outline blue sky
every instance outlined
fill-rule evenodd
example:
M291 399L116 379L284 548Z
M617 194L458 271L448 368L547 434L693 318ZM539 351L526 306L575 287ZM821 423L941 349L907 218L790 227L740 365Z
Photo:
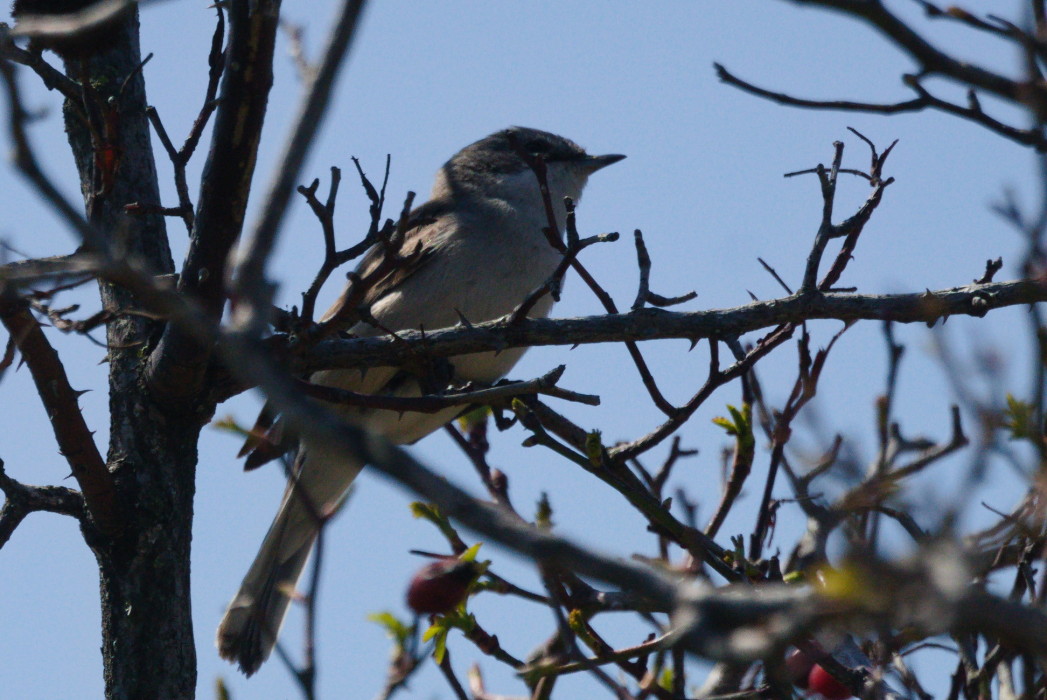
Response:
M582 234L621 231L622 241L586 251L585 263L624 307L633 300L637 276L630 232L642 228L653 261L652 288L665 295L699 292L686 309L729 307L780 293L755 258L763 257L790 283L797 283L821 213L816 179L781 175L831 160L834 140L846 142L845 165L865 168L868 152L845 128L853 125L882 147L899 138L886 172L895 177L842 282L871 294L963 285L981 274L986 258L1005 257L1001 279L1015 278L1022 242L988 207L1007 188L1034 205L1035 163L1029 152L967 123L935 113L886 117L786 109L720 84L711 66L715 60L753 82L804 96L892 101L909 98L898 77L913 66L869 29L843 18L772 0L738 2L562 3L385 0L371 5L303 179L326 178L332 164L344 169L336 223L342 244L354 243L366 230L368 206L352 174L351 155L376 179L391 153L390 215L409 188L424 198L436 169L460 147L509 124L533 126L565 135L596 153L626 153L629 159L594 176L578 211ZM102 687L96 570L72 520L37 513L26 521L0 553L0 672L7 696L30 699L101 697ZM385 609L404 615L403 588L419 561L406 550L443 548L433 528L409 516L410 495L367 473L331 531L321 605L319 686L322 697L372 697L384 681L389 645L365 614ZM207 427L201 444L192 572L201 697L211 697L214 679L223 675L237 698L298 698L287 671L274 661L248 681L214 654L213 630L262 538L283 489L277 469L241 473L235 437ZM490 462L508 473L514 502L527 515L543 490L549 493L559 531L616 555L654 554L654 540L616 494L547 453L520 447L523 431L494 436ZM203 1L148 4L142 12L142 44L154 57L145 69L149 96L176 142L188 131L203 95L214 12ZM525 379L566 362L563 386L603 396L600 408L563 406L582 426L601 429L607 442L635 437L659 422L622 347L543 348L528 354L511 376ZM875 446L871 403L883 384L884 353L877 324L849 330L830 359L816 413L825 431L806 440L813 450L825 449L833 432L843 432L856 453L868 459ZM67 472L25 371L7 373L1 386L0 455L12 476L27 483L61 483ZM947 438L952 394L932 356L928 330L922 326L897 329L909 349L902 370L898 411L907 432ZM73 239L7 168L0 170L0 237L30 256L68 252ZM707 518L719 493L719 450L729 442L709 420L740 399L737 385L718 392L680 434L702 454L677 469L676 485L687 487ZM1027 390L1023 314L1011 310L977 323L954 318L945 330L951 342L1000 356L1004 388L1019 394ZM295 204L270 268L283 304L295 303L321 260L320 229L301 202ZM547 610L486 596L474 605L479 620L517 656L523 656L553 629ZM55 98L22 72L31 107L48 110L31 131L46 168L72 199L79 196ZM103 451L106 439L103 349L53 333L77 388L93 388L81 401ZM707 355L681 341L644 345L645 354L670 400L683 401L704 378ZM265 185L301 90L283 40L257 178ZM923 25L935 40L1000 71L1016 74L1020 59L1010 48L947 25ZM440 434L411 449L451 478L480 494L469 466ZM458 638L452 640L452 658L460 675L478 658L492 692L521 695L524 686ZM285 2L285 18L305 26L309 55L315 58L333 2ZM772 402L783 402L793 382L795 352L787 346L761 366L761 377ZM532 567L491 544L481 552L501 575L535 589ZM941 477L964 466L962 458L917 485L917 496L933 506L955 498L953 480ZM600 306L577 280L570 280L554 317L600 313ZM1016 479L997 466L984 500L1006 510L1018 495ZM443 679L429 669L412 681L412 698L450 698ZM637 644L643 631L609 617L596 623L615 644ZM218 408L217 416L251 422L259 397L248 394ZM867 195L861 180L844 180L838 212L847 216ZM748 532L753 511L741 507L723 533ZM172 219L168 227L177 261L185 255L185 231ZM582 676L564 680L561 693L582 693L593 682ZM167 204L175 202L169 165L158 159ZM811 324L816 344L824 344L840 324ZM293 652L298 649L299 620L292 618L284 632ZM799 523L784 521L780 542L788 546ZM189 168L194 183L204 162L202 151ZM987 99L986 106L1009 118L1015 114ZM896 2L916 19L916 3ZM328 302L339 290L336 281L324 293Z

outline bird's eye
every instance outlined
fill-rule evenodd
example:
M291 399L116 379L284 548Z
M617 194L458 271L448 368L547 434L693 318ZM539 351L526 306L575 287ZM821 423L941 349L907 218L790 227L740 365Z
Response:
M540 156L544 161L549 162L566 160L570 159L570 154L545 141L532 141L527 143L525 147L528 153L536 156Z

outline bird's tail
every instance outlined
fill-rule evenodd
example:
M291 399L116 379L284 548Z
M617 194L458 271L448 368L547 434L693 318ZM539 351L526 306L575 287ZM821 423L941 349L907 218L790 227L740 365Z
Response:
M221 657L237 664L246 675L251 676L269 656L275 644L298 580L304 568L324 517L341 499L362 465L347 464L344 453L333 464L316 453L300 460L301 467L289 485L280 508L239 590L230 603L218 628L216 642Z

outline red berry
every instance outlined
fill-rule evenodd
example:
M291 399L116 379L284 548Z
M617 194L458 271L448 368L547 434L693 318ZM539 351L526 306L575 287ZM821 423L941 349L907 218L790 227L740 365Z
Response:
M479 566L474 561L464 561L454 557L449 557L431 563L419 570L411 580L406 596L407 605L417 613L436 614L449 612L465 599L470 585L479 573Z
M796 686L806 689L808 686L808 679L813 663L808 655L798 649L794 649L785 657L785 664L789 679Z
M844 700L853 696L850 689L826 671L821 665L815 664L811 669L808 678L808 690L813 693L817 693L828 700Z

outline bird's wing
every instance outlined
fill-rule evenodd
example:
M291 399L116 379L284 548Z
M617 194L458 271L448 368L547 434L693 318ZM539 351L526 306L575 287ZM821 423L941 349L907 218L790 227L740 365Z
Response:
M410 213L404 235L404 239L399 252L401 260L373 282L363 298L363 305L371 306L409 279L431 261L438 247L439 233L452 225L450 204L442 199L425 203ZM355 271L359 278L364 279L375 272L384 261L387 248L380 244L368 249ZM347 285L343 293L322 317L320 321L327 321L341 313L351 285Z
M364 306L372 305L394 290L429 263L436 249L432 244L442 229L450 225L450 207L446 201L436 200L425 203L410 213L400 252L402 261L376 280L368 290L363 300ZM284 423L267 401L237 457L247 457L244 470L255 469L285 454L295 447L296 441L285 429ZM399 372L394 368L373 368L365 371L322 372L311 378L315 381L362 393L379 393ZM355 271L360 278L365 278L379 267L384 259L386 248L376 244L363 256ZM348 284L346 289L320 320L326 321L340 314L349 289ZM366 324L359 324L353 330L359 335L371 335L383 332Z

